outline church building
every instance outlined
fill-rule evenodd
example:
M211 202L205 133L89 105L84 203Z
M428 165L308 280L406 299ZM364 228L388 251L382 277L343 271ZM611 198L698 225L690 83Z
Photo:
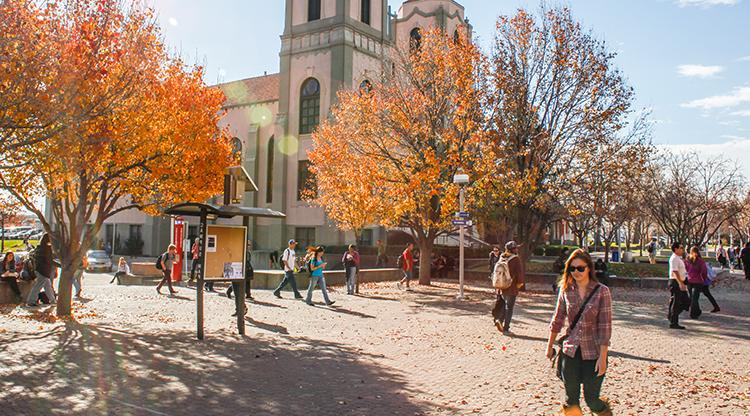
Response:
M315 183L309 171L308 153L312 146L311 135L321 120L327 117L339 90L359 88L368 84L368 77L382 73L390 48L408 43L410 39L419 39L422 28L439 27L449 33L454 33L462 27L471 33L471 28L464 16L464 8L453 0L408 0L402 4L397 14L392 14L386 0L286 0L285 26L281 41L279 73L240 80L219 85L227 96L225 117L222 121L232 133L235 151L241 154L242 164L258 186L259 192L247 194L243 204L250 206L267 207L287 214L285 221L259 218L253 220L249 233L257 249L277 249L284 246L289 238L295 238L303 248L309 244L342 245L355 242L353 234L341 232L327 219L323 209L302 201L303 190ZM361 245L372 245L378 239L385 239L384 229L375 226L362 232Z

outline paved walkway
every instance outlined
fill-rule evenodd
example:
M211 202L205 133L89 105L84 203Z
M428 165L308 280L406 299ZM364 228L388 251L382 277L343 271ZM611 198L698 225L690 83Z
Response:
M466 302L455 301L455 284L441 283L409 293L396 291L392 284L369 284L362 287L363 297L345 296L340 287L332 295L335 307L310 307L287 294L279 301L268 291L254 292L258 301L250 305L248 336L239 338L230 316L234 303L217 294L206 295L206 341L195 341L195 291L183 287L176 299L157 295L153 287L113 286L106 275L87 275L84 283L87 300L75 304L76 321L58 321L44 309L33 313L21 307L0 306L0 414L27 415L551 415L559 405L561 387L543 356L553 297L541 287L533 287L518 299L513 338L497 334L488 315L493 299L490 288L471 285ZM750 413L750 283L734 277L713 290L723 309L719 314L706 313L700 321L684 320L688 332L667 331L665 313L666 291L615 290L615 323L609 372L603 389L621 415L742 415ZM323 301L317 291L314 300Z

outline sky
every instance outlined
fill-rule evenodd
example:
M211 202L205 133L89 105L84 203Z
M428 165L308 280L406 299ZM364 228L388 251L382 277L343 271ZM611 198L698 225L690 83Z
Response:
M694 150L706 156L722 155L739 161L746 177L750 178L750 0L572 0L560 3L569 6L577 19L618 54L615 61L636 91L636 109L650 109L654 123L654 141L657 145L680 150ZM207 68L206 81L211 84L278 72L279 36L283 30L285 0L151 0L159 16L167 44L190 62L199 62ZM519 7L537 11L540 1L510 0L457 0L466 9L466 14L482 47L488 49L492 40L497 16L514 14ZM402 2L390 0L395 12Z

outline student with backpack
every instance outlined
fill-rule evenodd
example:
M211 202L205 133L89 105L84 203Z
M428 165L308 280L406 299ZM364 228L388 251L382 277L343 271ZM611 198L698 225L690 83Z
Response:
M657 239L656 237L652 237L651 241L648 245L647 243L646 249L648 254L650 264L656 264L656 256L658 247L657 246Z
M170 296L177 294L178 292L173 289L171 279L172 267L177 258L176 251L176 247L174 244L170 244L167 251L159 256L156 262L156 267L161 270L163 274L163 278L157 286L156 290L158 294L161 294L160 290L166 282L170 292Z
M324 298L325 304L329 306L333 305L336 301L331 301L328 294L324 274L324 270L327 264L327 263L323 261L324 248L321 246L316 248L314 258L309 262L310 280L306 300L307 305L313 306L312 297L313 291L316 285L320 286Z
M27 306L37 306L38 299L40 291L43 289L50 303L56 303L56 298L51 279L53 275L53 258L51 238L46 232L41 239L36 249L30 253L29 257L31 258L35 277L34 283L27 297Z
M524 283L524 276L523 265L518 253L519 245L514 241L510 241L505 244L505 251L499 258L495 265L492 276L493 285L497 290L497 299L494 307L492 311L495 326L500 333L510 334L510 326L516 299L520 289Z
M280 260L284 270L285 276L273 293L278 298L282 298L280 292L288 283L290 285L293 291L295 299L303 299L302 295L299 293L295 279L296 257L295 250L297 243L293 238L288 241L288 246L283 252Z
M398 289L401 289L403 284L405 283L406 291L411 291L409 285L410 281L413 277L414 263L414 258L413 253L414 243L410 242L404 251L397 260L397 267L401 268L404 276L397 284Z

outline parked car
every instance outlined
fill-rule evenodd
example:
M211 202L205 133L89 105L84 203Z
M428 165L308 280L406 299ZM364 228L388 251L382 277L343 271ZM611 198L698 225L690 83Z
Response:
M99 271L103 271L108 272L112 270L112 263L110 258L107 253L103 250L89 250L87 253L88 268L85 270L90 272Z

